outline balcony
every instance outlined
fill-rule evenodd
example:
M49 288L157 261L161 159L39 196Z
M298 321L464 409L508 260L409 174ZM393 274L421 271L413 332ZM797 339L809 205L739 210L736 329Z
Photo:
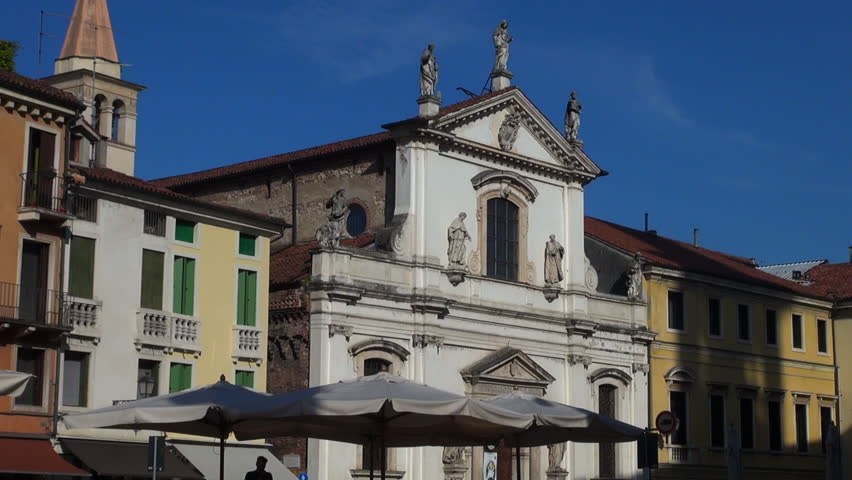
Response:
M174 350L194 353L197 358L201 351L200 334L201 321L195 318L156 310L141 309L137 313L137 333L135 343L138 351L144 348L162 349L168 354Z
M668 454L668 464L678 464L682 465L687 464L692 464L697 462L698 448L682 445L675 445L667 444L665 447Z
M234 341L232 357L235 363L240 360L246 360L253 361L259 366L262 362L265 353L261 350L262 344L262 338L263 330L258 327L252 326L236 325L233 329L233 337Z
M43 220L62 223L75 217L66 209L64 193L65 189L63 180L52 170L21 173L23 194L17 211L19 222L35 222Z
M67 316L67 322L72 329L71 334L72 336L92 341L96 344L100 341L100 332L98 320L99 313L102 303L94 300L68 296L65 303L66 307L65 312Z
M26 341L30 343L54 345L63 334L70 330L63 314L64 306L64 296L62 292L54 290L24 286L10 283L0 282L0 343L15 342L23 337L27 337Z

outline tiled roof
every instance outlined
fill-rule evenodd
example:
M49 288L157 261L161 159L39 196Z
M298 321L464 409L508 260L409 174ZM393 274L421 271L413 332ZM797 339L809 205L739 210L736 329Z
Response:
M197 172L152 180L151 183L163 187L175 189L193 184L256 172L261 170L286 164L291 162L340 153L392 142L391 134L387 132L382 132L364 136L300 150L276 155Z
M310 242L291 245L273 254L270 260L270 287L278 287L294 283L309 278L311 271L311 250L318 247L318 242ZM340 242L342 246L358 248L363 248L374 242L375 233L365 233L356 237L345 239Z
M826 263L815 267L807 272L806 277L811 283L810 288L823 295L838 301L848 300L852 299L852 263L842 263L832 264Z
M703 274L811 297L823 297L819 293L795 282L788 281L757 269L750 259L704 248L683 242L587 216L585 220L585 233L604 242L631 253L640 253L643 258L653 264L668 268Z
M111 169L103 168L91 168L77 167L88 180L110 184L184 203L227 213L248 217L247 220L256 220L282 227L289 225L283 219L225 205L210 202L178 193L133 176L129 176Z
M815 260L811 261L807 261L761 266L757 268L760 270L788 280L793 280L793 272L798 271L803 275L812 268L827 262L827 260Z
M45 82L27 77L13 72L0 71L0 86L14 90L48 102L54 102L63 106L71 108L75 110L82 110L86 107L71 93L61 90L50 85Z
M212 180L218 180L230 177L259 171L297 161L320 157L387 143L392 143L392 135L388 132L381 132L369 135L276 155L197 172L152 180L154 184L168 188L175 189ZM451 114L517 88L513 86L502 90L491 92L440 108L438 116ZM413 117L402 122L414 120L420 117Z

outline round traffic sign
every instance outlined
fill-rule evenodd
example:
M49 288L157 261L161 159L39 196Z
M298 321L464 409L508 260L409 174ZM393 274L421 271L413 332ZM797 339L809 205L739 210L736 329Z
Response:
M673 432L677 429L678 424L678 420L676 416L673 412L669 411L661 411L657 416L655 421L655 425L658 431L664 434L669 434Z
M297 475L298 480L309 480L307 473L303 472L302 472Z

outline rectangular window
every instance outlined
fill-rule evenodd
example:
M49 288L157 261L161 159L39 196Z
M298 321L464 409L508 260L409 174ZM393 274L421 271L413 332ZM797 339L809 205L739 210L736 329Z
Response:
M173 363L170 365L169 388L169 393L179 392L191 388L192 382L192 365L189 364Z
M710 412L711 434L711 447L721 448L725 447L725 398L723 395L711 394L710 399Z
M684 319L684 313L683 292L668 291L668 328L681 331L685 330Z
M80 195L73 195L73 212L77 219L92 222L97 222L97 200L91 197Z
M754 421L753 400L750 398L740 398L740 421L741 443L741 447L745 449L750 449L754 448Z
M749 311L749 306L741 304L737 306L738 332L738 339L741 340L746 341L750 340L751 328L750 324Z
M678 427L671 436L671 444L676 445L686 445L688 441L688 427L687 406L687 393L679 391L670 391L670 408L678 420Z
M24 190L24 206L36 206L51 209L55 209L59 207L55 200L53 189L56 174L54 170L55 134L30 127L30 134Z
M27 373L35 376L29 382L23 393L15 399L15 403L19 405L34 406L41 406L43 403L43 392L42 387L44 380L44 351L42 350L18 347L17 352L17 357L16 370L22 373Z
M87 406L88 391L88 377L89 357L88 353L69 351L64 352L63 371L63 384L62 403L64 406L79 407L83 407Z
M175 224L175 240L190 243L194 243L194 236L196 223L189 221L180 219L176 219Z
M244 255L251 256L255 256L256 252L256 242L257 238L256 236L243 233L239 233L239 254Z
M708 302L709 326L709 334L712 336L721 336L722 332L721 311L720 300L715 298L710 298Z
M818 352L828 354L828 337L827 320L819 319L817 321L817 326Z
M164 214L152 211L146 210L144 212L144 224L143 231L147 234L161 237L165 237L166 231L166 217Z
M829 425L832 420L832 415L833 411L831 407L820 406L821 430L821 448L822 453L826 453L826 432Z
M137 399L148 398L159 394L159 380L160 362L156 361L140 359L138 363L137 378Z
M774 400L767 401L768 420L769 448L772 451L778 451L782 450L782 434L781 425L782 421L781 408L781 402Z
M256 326L257 285L257 272L244 270L238 270L238 290L237 325Z
M69 266L69 286L68 293L72 296L89 299L93 298L94 263L95 259L95 240L83 237L73 236L71 240Z
M492 198L487 201L487 241L486 250L487 276L516 282L518 275L518 261L519 233L518 226L519 210L518 206L511 202L502 198ZM464 243L466 232L451 227L454 232L451 241L453 245ZM454 258L464 248L458 249L454 248L451 254ZM463 263L464 259L452 258L450 262Z
M254 371L236 371L235 378L235 384L241 386L249 388L254 388Z
M157 310L162 310L163 306L164 255L164 253L151 250L143 249L142 260L141 296L140 303L141 308Z
M195 270L195 260L190 258L175 256L174 261L173 304L173 312L176 313L190 316L194 314L194 292Z
M777 315L776 311L771 309L766 309L766 341L767 345L773 346L777 345Z
M803 350L804 348L802 315L792 314L792 333L793 349Z
M795 404L795 413L796 435L797 452L801 452L803 453L808 451L807 412L807 404Z

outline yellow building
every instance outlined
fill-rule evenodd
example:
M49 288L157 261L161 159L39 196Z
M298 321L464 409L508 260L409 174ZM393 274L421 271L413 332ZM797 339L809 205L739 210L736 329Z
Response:
M753 261L595 219L586 218L586 235L624 255L639 255L644 277L641 293L649 306L649 327L657 336L650 346L649 419L664 411L672 411L680 422L677 430L667 437L654 478L693 479L727 478L727 446L739 441L745 479L824 478L823 423L836 420L837 396L832 332L831 303L805 286L757 270Z

